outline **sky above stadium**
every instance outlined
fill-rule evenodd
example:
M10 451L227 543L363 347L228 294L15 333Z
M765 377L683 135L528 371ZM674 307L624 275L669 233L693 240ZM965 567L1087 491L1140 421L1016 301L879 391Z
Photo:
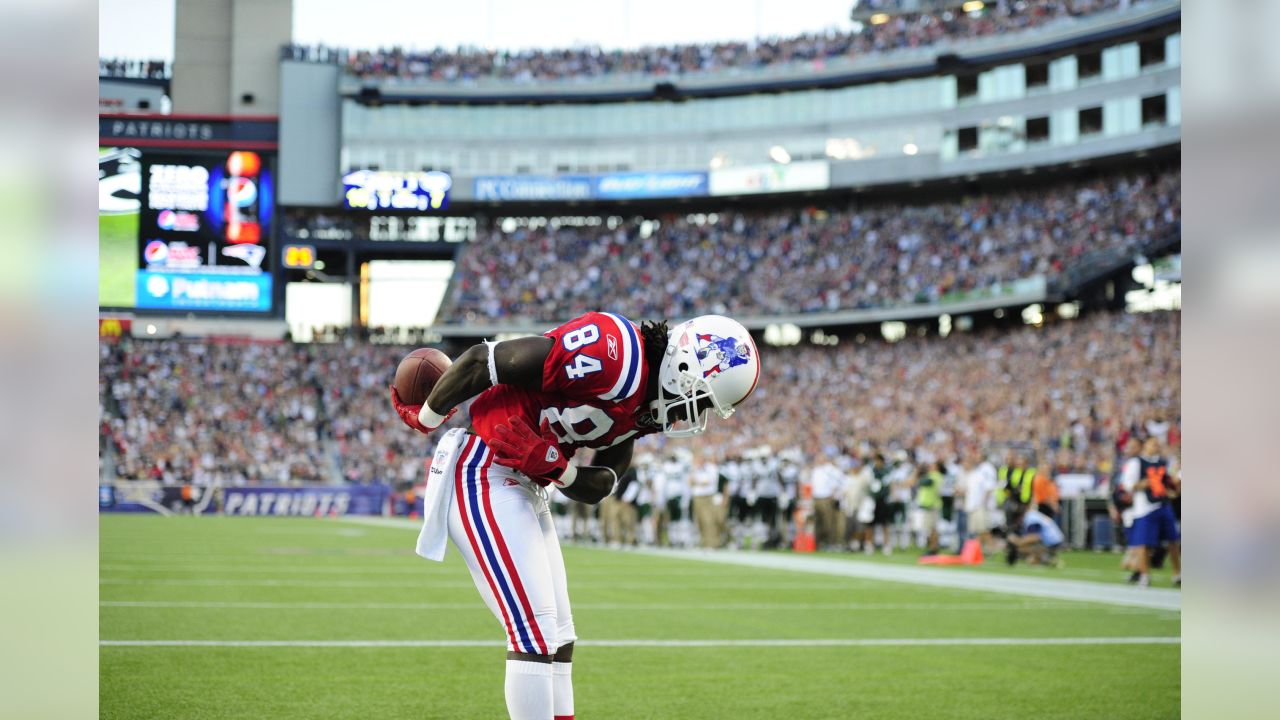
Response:
M537 0L448 0L294 0L294 42L356 48L391 46L426 48L465 45L511 49L594 45L609 48L791 35L830 28L846 29L852 0ZM172 59L174 52L174 0L99 0L99 56L141 59Z

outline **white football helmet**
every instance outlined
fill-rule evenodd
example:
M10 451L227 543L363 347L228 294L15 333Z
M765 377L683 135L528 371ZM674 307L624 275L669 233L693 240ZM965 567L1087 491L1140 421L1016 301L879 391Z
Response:
M705 430L709 416L708 409L712 409L723 419L730 417L736 407L755 389L760 373L759 355L754 341L744 327L733 319L718 315L703 315L680 324L670 331L659 373L660 390L658 399L654 401L655 415L667 437L694 437Z

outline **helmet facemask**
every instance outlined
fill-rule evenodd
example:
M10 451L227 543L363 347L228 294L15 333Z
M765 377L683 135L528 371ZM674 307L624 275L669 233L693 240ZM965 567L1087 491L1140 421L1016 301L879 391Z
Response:
M681 357L686 352L669 348L669 356L660 371L661 388L655 404L655 415L661 426L665 435L672 438L695 437L706 430L711 409L722 419L728 419L734 411L733 406L726 407L718 400L708 379L698 376L696 357L686 359Z
M661 397L654 402L657 407L656 416L665 435L672 438L694 437L705 431L712 409L724 420L733 414L733 408L722 410L715 398L714 392L706 381L700 378L695 378L693 389L688 395L670 396L664 391L660 392ZM706 400L710 400L710 407L706 407Z

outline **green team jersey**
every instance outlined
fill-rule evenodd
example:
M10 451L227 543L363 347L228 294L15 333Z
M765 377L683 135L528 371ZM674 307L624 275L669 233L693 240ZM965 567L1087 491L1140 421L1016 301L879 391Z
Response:
M874 479L871 485L871 495L877 502L886 501L888 498L890 487L887 478L892 469L887 465L879 468L873 467L872 472Z

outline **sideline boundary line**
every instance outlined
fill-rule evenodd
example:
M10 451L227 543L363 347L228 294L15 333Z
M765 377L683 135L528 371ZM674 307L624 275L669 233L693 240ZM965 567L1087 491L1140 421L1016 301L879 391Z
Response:
M663 550L646 548L626 551L650 556L718 563L767 569L820 574L957 589L1164 610L1181 611L1181 594L1179 590L1135 587L1088 581L1018 576L954 568L939 568L890 565L853 559L812 557L759 552L694 550Z
M828 638L800 639L730 639L678 640L636 639L577 641L578 646L613 648L638 647L684 648L753 647L917 647L962 646L1033 646L1180 645L1180 637L1119 637L999 638L874 638L850 639ZM99 640L100 647L160 648L191 647L253 648L487 648L506 647L506 643L501 641L462 640L146 640Z
M890 565L853 559L812 557L769 552L692 550L644 548L620 550L591 546L574 546L602 552L634 553L648 556L700 561L777 570L976 591L1181 612L1181 591L1172 589L1135 587L1088 581L1018 576L962 569ZM387 528L418 528L419 522L400 518L342 517L339 522Z

